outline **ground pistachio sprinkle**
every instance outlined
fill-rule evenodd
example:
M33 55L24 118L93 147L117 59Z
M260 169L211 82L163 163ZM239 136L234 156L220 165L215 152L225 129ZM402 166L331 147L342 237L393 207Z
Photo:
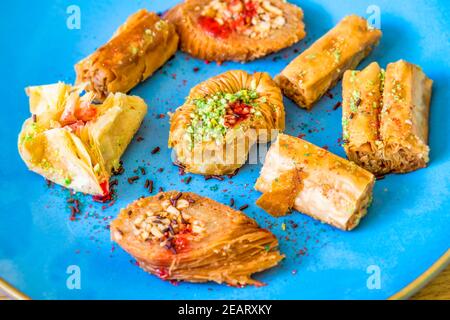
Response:
M191 120L190 124L187 129L187 132L190 136L192 144L197 142L221 140L225 135L228 129L251 116L261 116L256 99L259 97L257 91L244 89L233 93L229 93L219 92L211 96L199 99L193 99L192 102L195 106L194 111L190 114Z

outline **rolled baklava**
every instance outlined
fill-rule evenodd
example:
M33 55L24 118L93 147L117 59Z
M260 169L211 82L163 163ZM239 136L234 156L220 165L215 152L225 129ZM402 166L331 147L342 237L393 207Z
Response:
M397 62L388 64L386 72L374 62L362 71L347 71L344 76L343 83L343 116L342 120L344 147L349 159L377 175L381 175L391 172L409 172L426 166L429 160L428 133L428 121L432 82L419 67L410 63L401 60Z
M386 162L381 142L379 138L380 113L382 106L382 93L384 81L384 72L375 61L362 71L350 70L346 71L343 78L342 109L343 146L349 159L373 173L380 175L391 170Z
M159 68L176 52L178 44L178 36L173 25L162 19L155 13L142 9L129 17L125 23L119 27L111 39L92 54L75 65L77 75L76 84L87 83L86 90L95 92L97 100L103 100L111 92L118 92L127 93L140 82L148 78Z
M170 9L164 17L176 25L177 31L180 35L181 49L197 58L221 62L230 60L243 62L255 59L280 50L299 41L306 36L303 20L303 11L295 5L282 0L187 0Z
M343 230L350 230L356 227L366 213L372 198L372 191L375 179L371 173L351 162L333 154L304 140L284 134L280 134L275 142L268 151L260 176L256 182L255 189L263 193L262 197L256 203L273 215L279 216L287 213L286 209L294 209Z
M426 166L429 160L428 129L429 112L432 88L433 81L426 76L420 67L402 60L397 62L388 64L386 70L383 94L383 106L380 118L381 122L380 131L380 137L383 142L386 156L393 172L409 172Z
M354 15L346 17L327 33L319 39L292 61L288 65L280 74L276 76L275 80L283 90L284 94L300 106L304 108L310 109L316 101L320 99L325 92L334 86L346 70L355 68L360 62L364 58L369 54L373 47L377 45L381 36L381 31L373 28L369 26L366 20Z
M283 258L278 249L278 241L270 231L260 228L256 222L241 212L207 198L195 194L172 191L137 200L121 211L117 218L111 223L111 238L136 259L142 269L165 280L174 280L194 282L203 282L212 281L236 286L251 285L262 285L262 283L251 278L252 274L276 266Z
M120 158L138 129L147 111L147 106L141 98L120 93L110 94L101 105L92 103L94 96L93 92L82 95L83 88L58 83L50 85L29 87L27 91L30 101L30 111L33 116L26 120L19 135L18 144L19 153L29 169L43 176L51 181L73 190L98 196L105 196L109 194L109 179L113 168L119 166Z

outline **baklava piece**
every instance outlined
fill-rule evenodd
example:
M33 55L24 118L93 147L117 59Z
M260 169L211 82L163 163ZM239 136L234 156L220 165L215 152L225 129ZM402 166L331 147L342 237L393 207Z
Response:
M321 221L332 225L343 230L350 230L356 227L366 213L371 201L373 187L375 179L371 173L351 162L333 154L304 140L284 134L280 134L269 150L259 177L254 188L264 194L257 202L263 209L275 216L279 216L287 213L289 209L294 209Z
M372 48L378 44L382 32L369 26L366 20L360 17L352 15L344 18L341 22L319 39L292 61L288 65L280 74L275 77L275 80L283 90L283 93L301 107L309 109L331 88L336 84L346 70L355 68L360 62L364 58L371 52Z
M118 217L111 224L111 238L136 259L142 269L165 280L175 280L193 282L203 282L212 281L236 286L253 285L262 285L262 283L251 278L252 274L274 267L284 258L277 249L278 242L274 235L268 231L259 227L255 221L249 218L241 212L207 198L191 193L171 192L158 193L158 195L137 200L121 211Z
M349 159L362 166L376 175L381 175L391 172L409 172L426 166L429 160L428 133L428 123L432 86L432 82L419 67L410 63L401 60L397 62L388 64L386 72L374 62L362 71L347 71L344 76L343 87L343 129L344 147Z
M165 17L175 24L181 40L181 49L195 57L202 59L221 62L230 60L243 62L255 59L290 46L305 37L303 18L303 12L299 7L282 0L188 0L169 10Z
M285 123L285 115L281 91L267 73L258 72L252 75L243 71L233 70L214 77L199 84L192 89L184 104L175 111L171 118L171 123L168 146L174 149L177 160L189 172L207 175L215 175L232 174L246 162L251 147L258 142L265 143L276 133L284 129Z
M143 9L130 16L124 24L120 26L111 39L89 56L76 64L75 68L77 75L76 84L87 83L86 90L94 92L97 100L103 100L111 93L119 92L127 93L139 83L147 79L171 57L176 53L179 38L172 24L162 19L155 13Z

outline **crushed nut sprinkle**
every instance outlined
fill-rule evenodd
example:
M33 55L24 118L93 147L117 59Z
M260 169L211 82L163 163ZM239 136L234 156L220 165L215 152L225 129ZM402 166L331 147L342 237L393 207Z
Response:
M154 148L151 152L152 156L153 155L159 152L160 151L160 147L158 146Z
M173 198L164 200L164 195L159 199L162 200L160 210L147 210L143 213L133 218L132 222L133 230L133 234L138 237L143 241L158 241L160 246L165 248L171 252L176 253L186 245L182 240L182 235L187 233L200 234L204 231L204 225L199 221L195 220L188 214L183 211L191 205L190 198L183 199L181 191ZM184 244L180 249L180 243ZM175 199L175 206L172 204Z
M239 206L239 211L242 211L248 208L249 207L248 204L246 204L242 205L240 208Z
M134 176L130 177L127 179L128 183L133 184L135 181L139 179L139 176Z
M341 101L337 102L333 107L334 112L336 110L340 107L342 103L340 102Z
M262 116L259 106L258 99L262 102L264 97L260 97L256 91L244 89L233 93L219 92L213 95L202 98L193 99L192 103L195 107L194 111L190 114L191 121L186 131L190 138L192 149L195 142L216 141L223 139L229 128L236 126L241 122L253 116L258 117Z
M217 37L227 38L231 32L237 32L246 36L259 39L267 37L271 31L279 29L286 24L286 19L282 10L269 0L212 0L208 5L203 8L199 21L205 31Z

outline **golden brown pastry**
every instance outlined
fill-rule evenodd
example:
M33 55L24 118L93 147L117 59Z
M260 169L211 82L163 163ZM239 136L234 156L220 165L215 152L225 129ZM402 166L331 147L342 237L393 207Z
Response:
M275 77L275 80L282 89L284 94L300 106L304 108L310 109L316 101L320 99L324 93L335 85L342 75L348 69L353 69L369 54L373 47L377 45L381 36L381 31L370 27L365 19L354 15L346 17L327 33L319 39L292 61L288 65L280 74Z
M386 173L390 170L388 163L385 161L385 157L379 136L379 130L380 122L379 118L382 105L382 92L384 84L384 72L375 61L361 71L349 70L344 73L343 82L343 102L342 106L343 114L342 119L344 148L349 159L373 173L379 175Z
M366 213L371 201L372 191L375 179L371 173L359 167L355 164L301 139L284 134L280 134L269 150L259 177L254 188L263 193L264 202L261 206L261 200L256 201L259 205L270 213L278 216L282 214L280 206L273 213L272 208L275 202L286 201L290 207L343 230L350 230L356 227L361 219ZM280 187L285 190L291 190L295 198L292 202L292 196L285 192L283 196L279 196Z
M428 133L428 121L432 82L418 66L401 60L387 66L386 73L374 62L362 71L347 71L344 76L343 85L343 117L344 147L349 159L362 166L376 175L381 175L391 172L406 172L425 167L429 160Z
M282 0L186 0L185 2L176 6L169 10L165 17L175 24L181 40L181 49L197 58L220 62L230 60L242 62L252 60L283 49L301 40L305 35L302 10L294 5Z
M141 98L120 93L110 94L102 104L93 104L94 93L81 94L83 87L74 87L61 83L49 85L29 87L26 90L30 100L30 110L32 117L26 120L19 135L18 142L19 153L29 169L56 183L76 191L105 197L109 192L109 179L113 167L118 167L120 158L138 129L147 111L147 106Z
M380 117L381 119L380 136L385 148L385 153L390 163L390 165L395 172L409 172L426 166L429 160L428 133L428 126L429 112L432 88L433 81L426 76L420 67L402 60L397 62L388 64L386 71L385 82L383 94L383 106Z
M75 68L77 75L76 84L87 83L86 89L95 93L98 100L103 100L111 92L118 92L127 93L140 82L148 78L159 68L176 52L179 39L174 26L166 21L161 19L155 13L142 9L129 17L125 23L119 28L108 42L86 58L76 64Z
M232 174L245 163L250 149L256 142L267 142L273 134L272 130L283 130L285 125L285 115L281 92L272 79L268 74L258 72L252 75L243 71L235 70L226 72L203 82L194 87L191 91L184 104L178 108L171 118L171 125L168 146L174 149L178 161L185 167L186 171L201 174L212 175Z
M250 219L241 212L207 198L191 193L171 192L158 193L158 195L137 200L121 211L118 217L111 224L111 238L137 260L141 268L165 280L179 280L193 282L213 281L234 286L253 285L262 285L250 277L254 273L276 266L284 258L277 249L278 241L272 233L259 227L254 220Z

